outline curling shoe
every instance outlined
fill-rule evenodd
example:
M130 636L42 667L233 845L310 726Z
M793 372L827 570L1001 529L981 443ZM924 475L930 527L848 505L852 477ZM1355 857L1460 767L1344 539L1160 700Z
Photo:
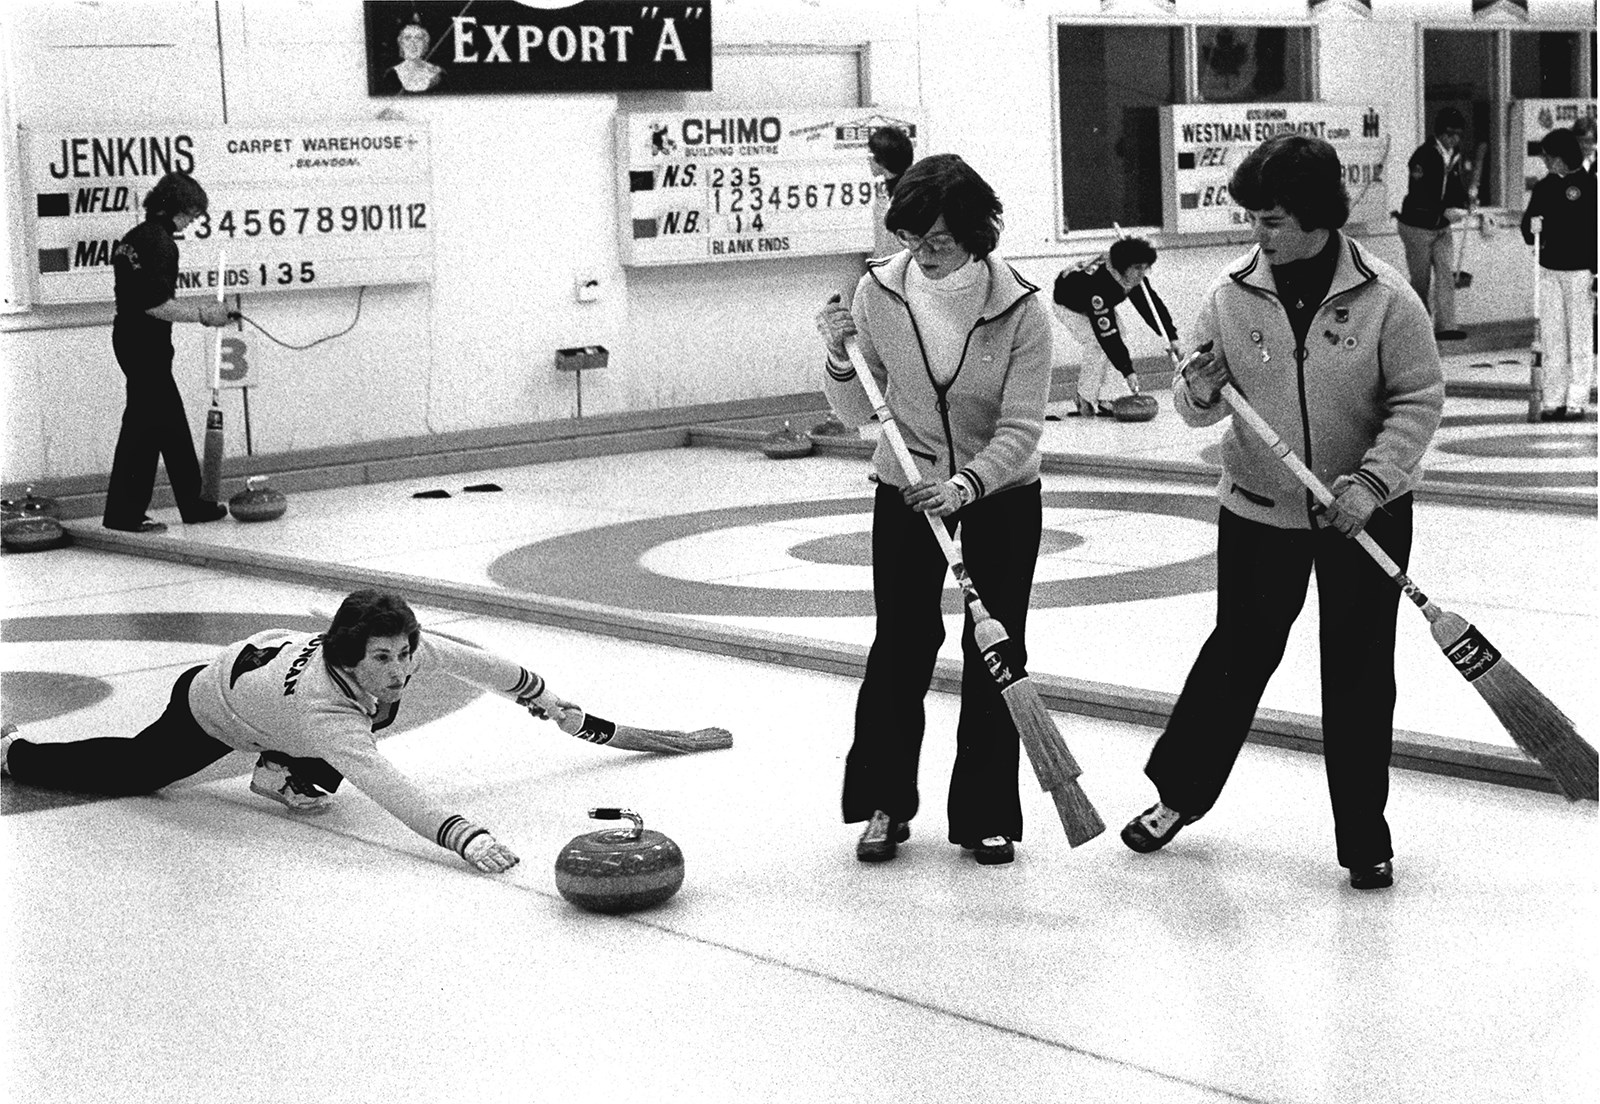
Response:
M1121 838L1128 847L1136 852L1145 853L1156 851L1171 841L1182 827L1199 819L1200 817L1185 815L1158 802L1129 822L1121 832Z
M188 508L180 512L184 524L201 524L220 520L228 515L228 508L220 502L204 499L200 499L190 504Z
M1392 862L1387 860L1375 864L1359 866L1349 868L1349 879L1351 887L1358 890L1368 890L1386 888L1393 886L1393 869Z
M6 723L0 726L0 774L9 778L8 753L13 742L17 737L18 730L16 724Z
M332 796L312 784L295 777L287 766L269 760L263 755L256 765L250 786L252 792L281 803L292 811L300 813L323 813L332 806Z
M886 813L879 810L874 812L856 846L856 858L862 862L880 862L892 859L896 854L898 845L909 839L910 832L908 823L892 821Z
M1015 857L1014 842L1008 837L1001 834L984 838L976 843L963 845L965 849L971 851L976 862L982 865L1001 865L1011 863Z

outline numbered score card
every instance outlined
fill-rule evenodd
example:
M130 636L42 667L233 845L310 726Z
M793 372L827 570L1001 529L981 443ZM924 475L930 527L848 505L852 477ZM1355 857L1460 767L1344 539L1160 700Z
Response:
M616 124L620 250L624 265L639 266L745 261L811 255L871 252L874 241L875 202L882 185L872 172L867 140L872 131L885 125L901 128L920 146L923 136L913 116L901 110L866 108L800 111L756 108L717 113L619 113Z
M330 287L430 281L433 270L431 167L428 129L415 123L362 121L261 127L22 130L28 270L34 302L40 305L113 301L112 252L117 241L143 219L144 196L167 171L187 171L207 190L210 211L180 235L179 294L215 290L216 255L226 254L225 288L230 292L305 290Z
M1350 223L1379 227L1386 221L1388 208L1385 161L1390 151L1387 110L1383 106L1312 103L1179 104L1160 109L1165 231L1183 233L1230 232L1246 227L1244 212L1232 200L1227 186L1238 164L1262 142L1276 135L1294 133L1326 139L1337 150L1352 203Z

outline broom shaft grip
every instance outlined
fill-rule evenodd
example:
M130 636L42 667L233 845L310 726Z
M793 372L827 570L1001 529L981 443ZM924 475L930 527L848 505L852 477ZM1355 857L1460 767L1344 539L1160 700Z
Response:
M1332 505L1334 498L1331 492L1303 462L1248 402L1232 382L1223 384L1222 393L1235 415L1244 421L1253 431L1324 507ZM1409 598L1426 611L1429 601L1399 566L1366 531L1362 530L1353 537L1388 576L1401 586Z
M220 391L223 347L222 342L222 328L218 327L216 334L212 362L211 388L213 405L217 404ZM216 266L216 297L219 304L224 301L225 251L218 250Z
M889 441L908 484L915 484L923 479L914 457L905 443L892 414L861 352L856 338L852 335L845 338L845 348L869 401L873 406L885 436ZM925 514L948 564L962 574L961 557L941 520L929 514Z

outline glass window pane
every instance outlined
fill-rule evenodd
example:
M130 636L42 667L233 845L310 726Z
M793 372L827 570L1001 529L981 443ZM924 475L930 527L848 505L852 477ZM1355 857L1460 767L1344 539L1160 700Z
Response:
M1434 120L1441 109L1451 105L1461 111L1467 123L1461 146L1462 156L1476 160L1478 150L1485 149L1484 164L1497 155L1493 91L1494 87L1493 32L1424 30L1424 116L1422 124L1428 135L1432 134ZM1497 204L1500 190L1492 172L1485 170L1481 175L1478 196L1480 202L1487 205Z
M1307 28L1200 25L1196 30L1199 102L1212 103L1279 102L1303 102L1311 99L1309 72L1311 31Z
M1581 75L1581 61L1580 34L1571 32L1514 31L1511 35L1511 57L1510 61L1511 93L1513 99L1549 98L1568 98L1580 95Z
M1109 229L1113 221L1126 226L1159 226L1163 215L1159 145L1159 108L1182 99L1182 31L1179 27L1060 24L1058 28L1063 224L1066 229Z

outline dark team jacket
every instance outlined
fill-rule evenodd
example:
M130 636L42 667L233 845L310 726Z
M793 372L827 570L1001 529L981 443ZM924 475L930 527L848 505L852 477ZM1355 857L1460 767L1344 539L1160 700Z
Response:
M1151 329L1165 340L1176 331L1169 311L1157 293L1145 283L1128 293L1111 270L1107 256L1102 255L1059 273L1054 286L1054 301L1060 307L1088 317L1099 344L1114 367L1125 377L1133 373L1132 360L1117 326L1115 307L1124 300L1130 300ZM1161 318L1159 324L1146 295L1147 289Z
M1564 175L1548 174L1536 183L1521 221L1523 240L1531 245L1534 240L1530 224L1533 217L1542 215L1544 222L1540 243L1540 267L1560 271L1588 270L1592 273L1596 271L1597 199L1595 174L1577 170Z
M1429 230L1437 230L1449 224L1444 213L1447 208L1468 208L1470 204L1466 182L1462 175L1466 162L1458 155L1447 168L1440 149L1435 141L1431 140L1415 150L1408 162L1409 188L1400 208L1399 220L1407 225Z
M151 317L144 312L175 297L180 252L174 238L175 228L168 218L153 216L143 221L118 242L112 254L115 283L116 314L114 324L115 336L124 339L143 339L170 345L172 323Z

